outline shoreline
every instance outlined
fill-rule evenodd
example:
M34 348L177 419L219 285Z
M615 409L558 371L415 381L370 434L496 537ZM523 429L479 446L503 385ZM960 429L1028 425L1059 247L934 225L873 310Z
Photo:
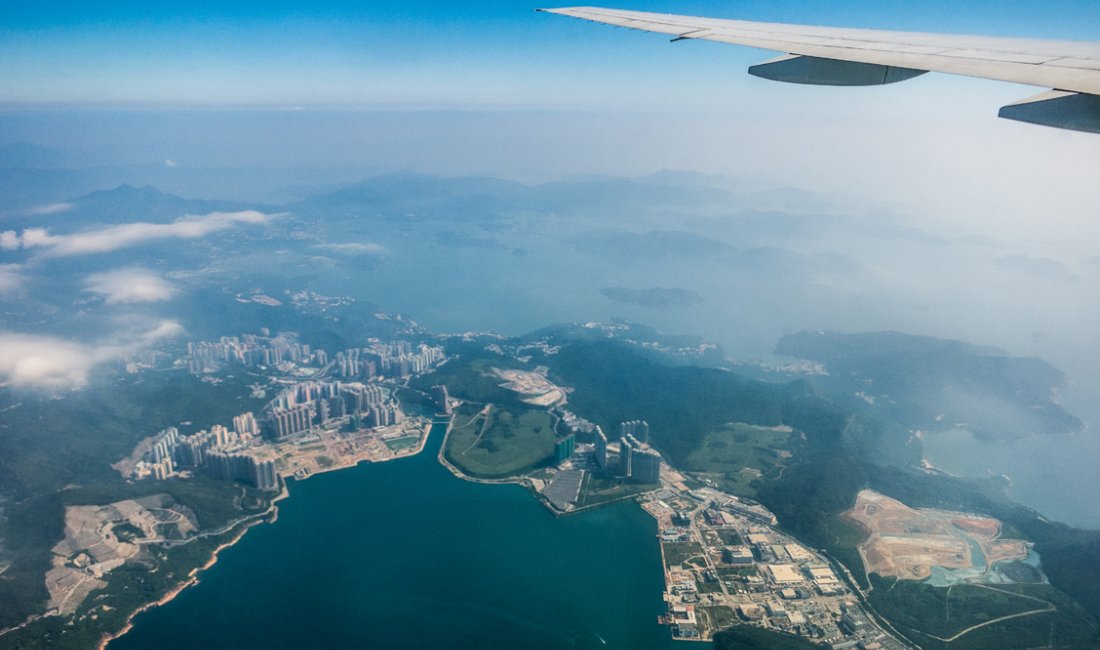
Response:
M421 453L425 448L435 421L430 421L417 447L408 453L377 460L361 459L352 464L328 467L298 479L292 475L282 476L283 486L279 494L274 497L268 510L239 523L240 529L232 538L216 547L212 552L208 561L201 566L191 569L186 579L171 588L156 601L145 603L128 615L122 628L118 632L105 634L96 646L97 650L105 650L111 642L120 638L132 630L135 617L147 611L168 604L186 589L199 583L202 573L211 568L217 563L221 552L237 544L252 527L266 523L272 524L278 521L279 502L290 497L289 479L304 481L314 476L356 467L365 462L370 464L387 462L415 456Z
M438 462L458 479L473 483L487 485L518 485L529 491L549 512L557 518L573 514L580 510L566 511L560 510L553 506L545 496L535 488L533 482L527 476L505 477L497 479L490 479L475 477L465 473L445 458L446 443L451 430L452 418L445 433L437 457Z
M97 646L97 650L104 650L113 641L123 636L133 628L134 620L140 614L170 602L186 589L198 583L202 573L216 564L220 553L240 541L251 527L263 523L263 517L278 512L273 500L272 510L253 520L242 523L239 532L231 539L221 544L213 550L210 559L202 566L193 568L188 574L187 579L172 588L156 601L142 605L128 616L122 629L115 633L106 635L102 638ZM284 494L290 495L284 490Z
M445 458L446 442L450 432L450 424L449 424L437 456L438 461L457 478L468 482L486 485L518 485L529 491L554 517L559 518L580 514L628 500L634 500L643 493L637 493L629 494L593 504L577 507L572 510L561 510L554 506L539 490L535 489L534 484L528 476L509 477L490 479L469 476Z

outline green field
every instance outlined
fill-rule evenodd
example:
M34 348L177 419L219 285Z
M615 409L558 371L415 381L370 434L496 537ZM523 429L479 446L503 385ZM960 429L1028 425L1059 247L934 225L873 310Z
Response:
M578 506L592 506L628 497L658 488L660 484L644 484L632 482L628 479L595 475L589 472L582 486Z
M452 429L448 436L445 451L446 458L464 472L472 476L491 478L513 476L539 465L553 455L555 436L553 430L553 419L548 413L540 411L523 411L492 406L489 413L487 426L483 415L470 416L468 409L460 412Z
M399 438L388 440L385 443L390 450L396 452L412 448L416 446L420 440L420 436L404 436Z
M680 567L693 558L702 556L703 551L701 546L695 542L662 542L662 547L665 558L666 566L670 568L676 567Z
M743 544L743 540L735 529L717 529L716 532L724 544L731 546L735 546Z
M711 622L716 629L723 629L734 625L738 623L738 617L731 608L723 606L698 608Z
M778 469L790 455L792 433L779 431L767 428L738 423L727 425L708 434L698 448L689 455L685 469L694 472L712 474L723 489L739 496L755 496L755 490L751 483L761 475L770 477L778 473Z
M727 580L738 579L744 576L749 576L758 575L758 570L755 565L745 565L743 566L719 566L716 570L720 577Z

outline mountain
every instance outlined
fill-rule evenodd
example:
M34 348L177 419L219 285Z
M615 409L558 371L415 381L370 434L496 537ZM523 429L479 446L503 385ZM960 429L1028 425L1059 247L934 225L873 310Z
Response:
M1058 261L1047 258L1038 258L1016 254L1000 258L995 262L1001 267L1014 270L1044 279L1066 282L1075 282L1080 279L1071 273Z
M854 403L864 402L877 411L913 429L941 429L958 425L968 427L978 438L1004 440L1034 434L1053 434L1077 431L1083 427L1082 422L1062 409L1057 402L1057 391L1067 383L1065 374L1039 358L1016 358L1000 350L954 341L889 332L842 334L827 332L803 332L782 337L775 353L824 363L830 374L819 380L836 394Z
M152 186L136 187L124 184L111 189L93 191L70 201L72 208L58 217L67 220L93 221L110 224L140 221L157 222L169 222L186 215L199 215L214 212L229 212L253 209L273 211L265 206L217 200L190 199L164 192Z

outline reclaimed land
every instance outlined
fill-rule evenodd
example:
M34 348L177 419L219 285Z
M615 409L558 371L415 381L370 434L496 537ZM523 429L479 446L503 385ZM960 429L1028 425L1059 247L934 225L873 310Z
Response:
M552 456L554 447L554 421L548 413L541 411L526 411L510 408L488 406L470 415L471 406L460 410L456 423L448 435L444 450L446 459L465 474L477 478L497 479L515 476L525 470L535 468ZM464 420L460 425L457 421Z

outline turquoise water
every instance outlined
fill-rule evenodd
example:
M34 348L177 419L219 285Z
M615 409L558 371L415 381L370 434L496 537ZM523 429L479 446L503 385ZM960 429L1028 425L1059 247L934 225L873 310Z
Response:
M573 517L555 519L521 487L474 484L454 478L435 459L444 431L437 424L424 452L417 457L319 475L291 486L291 497L281 503L278 522L252 528L238 544L223 551L217 564L169 604L137 616L133 630L109 646L113 650L132 648L325 647L399 648L600 648L661 649L673 647L667 629L657 625L663 582L655 522L634 503L623 503Z

